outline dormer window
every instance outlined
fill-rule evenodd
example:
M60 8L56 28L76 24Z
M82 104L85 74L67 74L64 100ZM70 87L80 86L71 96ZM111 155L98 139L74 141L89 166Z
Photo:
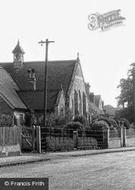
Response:
M31 68L29 68L28 71L28 78L30 81L34 81L36 78L35 69Z
M28 77L29 83L30 81L33 85L33 89L36 90L36 80L37 82L36 77L35 69L31 68L29 68L27 72L28 72Z

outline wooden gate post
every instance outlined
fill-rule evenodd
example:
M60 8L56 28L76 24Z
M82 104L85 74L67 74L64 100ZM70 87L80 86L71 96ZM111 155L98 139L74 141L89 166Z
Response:
M123 147L123 126L121 126L120 131L120 137L121 147Z
M110 130L111 129L107 128L107 133L106 131L107 138L106 136L107 140L106 138L107 143L106 141L107 145L107 148L109 148L109 142Z
M34 152L35 150L35 141L36 143L35 134L35 125L32 125L32 148Z
M127 144L126 133L126 128L124 126L123 131L123 145L125 148Z
M73 138L74 144L74 148L77 149L77 148L78 142L77 144L78 138L78 132L77 131L73 131Z

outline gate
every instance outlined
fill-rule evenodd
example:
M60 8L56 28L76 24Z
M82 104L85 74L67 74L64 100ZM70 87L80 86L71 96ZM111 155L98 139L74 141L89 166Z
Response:
M34 126L34 125L30 127L22 126L22 134L21 132L22 141L21 145L22 151L30 151L37 152L41 153L41 148L39 147L41 147L40 143L41 145L40 134L40 127L38 126Z

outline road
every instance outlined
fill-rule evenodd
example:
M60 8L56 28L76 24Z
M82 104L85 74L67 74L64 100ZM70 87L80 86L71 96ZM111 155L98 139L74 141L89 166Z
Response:
M108 190L135 190L135 152L130 152L112 153L106 154L94 155L78 157L64 159L30 164L0 168L0 177L49 177L49 182L50 190Z

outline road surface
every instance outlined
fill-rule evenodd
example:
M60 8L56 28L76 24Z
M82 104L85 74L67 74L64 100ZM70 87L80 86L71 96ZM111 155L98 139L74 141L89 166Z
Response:
M94 155L78 157L63 159L54 161L49 161L43 162L24 165L15 166L0 168L0 177L49 177L49 189L52 190L110 190L135 190L135 152L133 151L131 152L112 153L106 154Z

